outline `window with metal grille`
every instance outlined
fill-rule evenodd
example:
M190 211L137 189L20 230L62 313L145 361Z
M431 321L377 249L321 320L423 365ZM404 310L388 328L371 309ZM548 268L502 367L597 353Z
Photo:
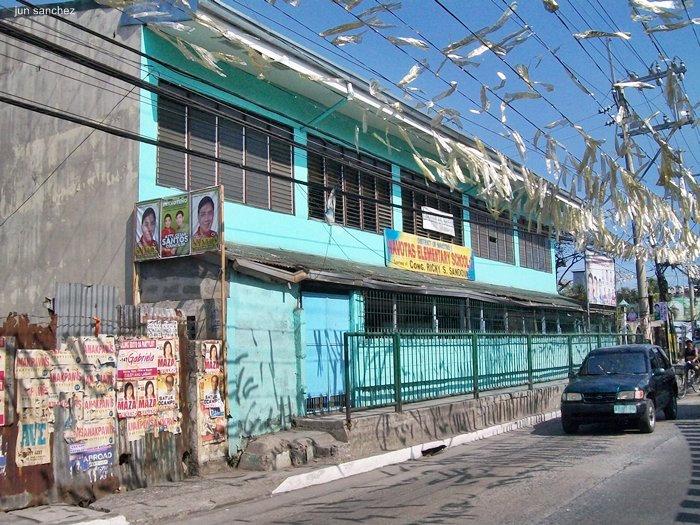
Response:
M403 212L403 231L420 236L460 245L463 245L462 194L456 191L452 191L448 188L426 180L424 177L411 172L402 170L401 175L403 182L409 184L401 189ZM422 207L432 208L451 215L454 226L454 236L424 228ZM418 191L412 187L418 187Z
M488 212L484 203L476 199L470 198L470 214L471 246L475 256L514 265L513 229L513 225L508 212L504 212L497 218Z
M293 190L292 145L293 134L291 129L254 115L217 103L163 82L161 86L177 94L211 107L211 112L196 108L164 96L158 96L158 131L160 139L177 144L192 150L242 164L245 169L159 147L156 179L157 185L187 190L195 190L219 184L224 184L225 200L291 214L294 208ZM269 176L269 174L279 175L285 178Z
M528 222L523 219L519 220L519 244L520 266L550 273L552 272L550 241L548 234L548 229L543 227L542 233L536 233Z
M391 166L387 163L331 143L313 136L308 136L308 175L309 217L324 220L327 201L331 191L335 188L335 222L347 226L377 233L382 233L384 229L392 227L391 186Z

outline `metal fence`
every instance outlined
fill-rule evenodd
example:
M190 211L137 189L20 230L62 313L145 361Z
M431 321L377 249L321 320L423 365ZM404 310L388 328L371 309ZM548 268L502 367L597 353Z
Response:
M402 404L470 393L478 398L479 392L526 385L531 389L535 383L564 379L578 366L593 348L638 342L641 336L633 334L533 334L467 333L349 333L344 334L344 369L345 397L342 401L349 416L351 410L393 406L400 412Z
M607 315L592 313L590 317L590 331L585 312L559 309L518 306L460 297L452 297L393 292L380 290L365 290L357 299L363 312L364 327L358 329L368 332L408 332L463 333L468 332L525 334L530 333L552 334L594 332L614 332L616 323L614 310Z

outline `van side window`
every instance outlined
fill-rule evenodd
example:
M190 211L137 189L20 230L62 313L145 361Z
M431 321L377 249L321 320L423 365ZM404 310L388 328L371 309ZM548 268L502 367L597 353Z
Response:
M652 350L651 359L652 369L655 370L666 368L664 366L663 360L659 354L658 350L655 348L653 349Z

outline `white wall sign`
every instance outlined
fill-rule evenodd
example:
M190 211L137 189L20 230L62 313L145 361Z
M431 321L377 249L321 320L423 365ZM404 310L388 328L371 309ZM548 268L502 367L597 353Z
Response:
M446 234L455 237L454 219L454 215L426 206L421 207L422 213L423 227L424 229Z

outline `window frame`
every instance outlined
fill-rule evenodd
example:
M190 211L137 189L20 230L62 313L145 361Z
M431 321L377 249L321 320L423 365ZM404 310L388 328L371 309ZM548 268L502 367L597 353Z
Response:
M373 156L343 147L316 135L309 134L307 138L308 206L308 219L313 220L325 220L325 204L332 189L341 190L336 194L335 223L345 227L382 235L385 228L394 228L392 197L393 183L390 163ZM365 188L371 185L374 195L364 195ZM367 163L371 163L374 169L368 172L364 167ZM386 179L378 177L376 172L384 172ZM373 222L374 228L367 227L367 222ZM355 208L358 217L351 217Z
M446 187L428 180L412 171L401 168L401 181L402 215L403 213L402 227L404 232L427 238L461 246L464 246L464 217L463 194L456 190L451 191ZM433 208L452 215L455 232L455 237L423 228L422 206ZM424 184L426 188L410 188L406 185ZM423 204L417 203L417 198L422 199ZM435 192L434 196L425 194ZM406 202L410 197L410 203Z
M487 209L484 202L470 196L469 201L471 249L473 254L477 257L515 266L514 230L515 226L509 213L505 212L496 219ZM484 248L479 238L485 234L489 243L488 254L483 253ZM492 256L491 238L496 238L495 244L496 256ZM480 222L475 222L475 217L480 217Z
M552 266L551 240L549 234L549 228L542 226L543 233L537 233L530 228L526 219L520 218L517 224L519 245L519 256L520 266L526 268L551 274L553 269Z
M210 106L209 111L181 103L177 100L166 95L158 95L156 124L159 139L161 135L161 101L166 98L169 103L184 106L184 144L187 149L192 149L191 142L192 131L190 117L192 111L203 113L213 116L214 126L213 156L222 159L222 130L224 122L229 123L234 130L240 129L241 137L240 152L232 145L230 157L236 157L235 152L239 154L240 158L230 159L242 164L244 168L237 168L214 161L213 175L212 186L223 185L223 166L240 171L241 187L237 192L224 193L224 200L273 212L294 215L296 211L294 150L293 141L293 128L259 115L236 108L218 101L214 102L192 91L178 87L166 81L161 81L161 86L175 95L184 97ZM267 205L249 202L248 187L249 170L245 169L248 164L248 138L252 130L265 136L266 173L249 173L265 177L267 184L265 190ZM182 186L163 184L160 175L162 169L160 147L156 157L156 186L174 188L184 191L195 191L192 187L192 169L189 154L185 153L181 172L176 175L182 178ZM273 140L289 151L288 174L273 170ZM278 181L283 185L289 184L289 193L284 192L283 202L277 204L273 200L273 181ZM270 131L275 128L278 135L284 133L289 134L290 144L271 135ZM265 127L264 131L250 127L253 122L259 127ZM287 164L276 162L285 168ZM287 181L272 175L284 177Z

